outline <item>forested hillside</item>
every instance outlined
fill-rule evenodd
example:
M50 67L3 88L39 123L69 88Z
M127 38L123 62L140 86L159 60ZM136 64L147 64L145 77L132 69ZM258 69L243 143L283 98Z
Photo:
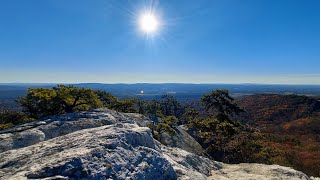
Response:
M260 94L260 95L245 96L239 99L238 100L239 105L244 108L246 112L241 115L241 121L250 123L254 127L258 128L264 135L265 138L264 143L278 151L278 156L273 159L275 163L283 165L290 166L316 176L320 176L320 102L318 98L312 97L293 95Z
M242 115L247 115L247 117L243 120L250 123L255 123L261 121L268 122L272 121L274 123L281 123L287 121L292 121L298 119L298 118L309 117L313 115L317 112L320 112L320 102L317 98L304 96L294 95L265 94L260 94L256 95L244 96L238 99L239 105L245 108L246 113Z

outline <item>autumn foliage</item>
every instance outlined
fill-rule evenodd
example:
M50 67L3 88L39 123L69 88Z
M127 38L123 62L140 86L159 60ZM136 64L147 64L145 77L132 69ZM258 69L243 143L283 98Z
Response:
M320 177L320 116L320 103L318 99L312 97L293 95L275 95L265 94L263 95L254 95L241 98L238 102L247 112L241 116L243 122L248 122L254 127L258 128L265 138L264 143L265 145L278 151L279 153L271 159L272 163L289 166L302 171L309 175Z

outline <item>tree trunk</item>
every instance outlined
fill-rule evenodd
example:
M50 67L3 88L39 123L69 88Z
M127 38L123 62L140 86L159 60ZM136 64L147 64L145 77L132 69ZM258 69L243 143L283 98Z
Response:
M71 106L66 106L65 108L65 112L68 113L73 113L73 108L75 107Z

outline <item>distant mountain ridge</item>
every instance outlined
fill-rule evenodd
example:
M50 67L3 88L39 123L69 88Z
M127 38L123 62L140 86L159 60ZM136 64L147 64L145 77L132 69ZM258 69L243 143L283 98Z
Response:
M228 89L231 93L235 97L260 93L292 94L301 94L315 96L320 96L320 85L274 85L252 84L196 84L174 83L159 83L161 84L149 83L125 84L124 83L114 84L90 83L81 83L77 84L68 84L78 87L83 87L107 91L119 98L137 98L147 100L160 99L162 94L171 94L181 102L196 101L200 99L202 95L216 89ZM15 99L26 94L28 88L39 88L37 87L50 88L57 85L53 83L0 83L0 106L14 108L18 108Z
M80 83L76 84L68 84L79 87L83 87L108 91L117 96L122 97L135 96L142 91L144 92L144 95L148 95L155 96L164 94L169 93L173 93L177 95L188 95L199 96L212 90L219 89L228 89L231 93L238 94L247 94L268 93L291 94L319 95L320 95L320 85L284 85L250 84L202 84L168 83L162 83L158 84L154 83L148 83L126 84L113 84L91 83ZM20 95L28 89L26 88L35 87L52 87L56 85L56 84L22 83L15 83L11 84L9 83L1 84L0 82L0 98L6 95L2 93L9 91L13 91L17 92L16 94Z

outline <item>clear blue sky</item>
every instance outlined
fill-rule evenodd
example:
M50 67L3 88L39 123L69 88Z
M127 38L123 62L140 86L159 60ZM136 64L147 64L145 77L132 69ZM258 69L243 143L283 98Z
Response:
M154 1L153 6L163 25L160 31L151 38L147 38L138 28L136 23L138 14L144 9L150 6L150 1L120 0L0 0L0 82L100 82L104 83L169 82L212 83L278 83L301 84L320 84L320 0L314 0L168 0Z

